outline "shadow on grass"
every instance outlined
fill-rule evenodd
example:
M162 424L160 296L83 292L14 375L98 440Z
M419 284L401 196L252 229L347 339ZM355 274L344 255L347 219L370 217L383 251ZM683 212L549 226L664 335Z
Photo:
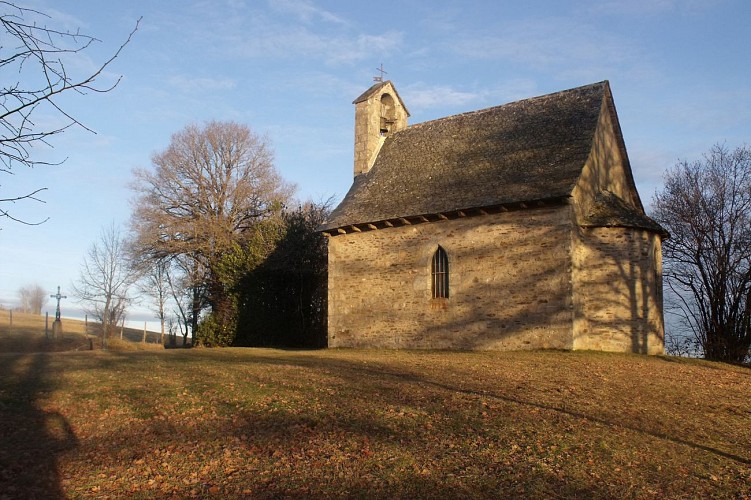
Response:
M491 391L479 391L445 384L407 373L375 371L371 369L359 367L357 370L361 372L370 372L371 375L390 376L406 381L432 386L447 391L500 400L510 403L556 412L579 419L584 419L613 428L621 428L692 448L714 454L747 465L751 465L751 458L747 458L712 447L661 432L643 428L623 421L616 422L601 418L593 415L564 408L540 403Z
M672 433L664 431L657 426L650 428L623 418L606 418L560 405L547 404L528 398L521 397L517 390L506 393L502 390L479 390L461 382L453 384L420 375L417 371L397 371L390 367L380 366L376 363L364 364L342 360L288 356L280 357L269 355L249 357L238 354L235 361L220 350L200 352L222 358L226 370L233 363L268 365L273 366L296 366L316 370L324 369L330 375L340 379L350 387L356 387L388 402L388 388L384 386L379 388L379 384L389 385L390 381L405 382L433 388L443 394L455 394L492 399L528 408L549 411L577 419L585 420L612 428L624 429L664 441L713 454L746 465L751 465L751 457L734 453L681 437L678 432ZM195 357L190 355L190 351L182 351L185 355L175 352L171 360L175 364L195 365L193 378L201 380L210 380L214 376L210 373L202 374L205 356ZM91 360L104 367L114 370L123 365L137 362L142 357L135 357L122 353L112 353L107 360ZM377 425L372 421L358 423L355 427L360 429L371 428L374 437L380 434ZM139 407L148 406L148 395L144 395L145 400L138 403ZM313 354L317 351L296 350L292 349L287 352L309 353Z
M634 460L625 437L608 442L608 433L628 430L635 447L659 438L670 457L693 456L702 464L717 463L747 479L748 449L701 434L682 434L681 427L634 421L608 409L581 407L558 396L553 400L538 397L503 378L476 380L473 376L494 373L461 369L467 356L457 352L458 367L438 371L366 357L363 361L340 359L336 352L323 355L288 352L195 349L136 353L101 353L71 355L77 362L60 365L48 355L0 357L0 498L59 498L91 494L91 485L101 486L101 496L269 498L324 497L336 498L557 497L615 497L631 488L629 496L701 496L717 487L700 479L676 479L654 470L645 453L633 450L641 464L619 474L609 469ZM64 365L67 379L78 369L92 377L129 375L104 402L119 409L128 426L75 436L65 418L42 405L62 368L51 368ZM691 474L703 471L705 464L692 469L689 460L674 459ZM625 446L620 456L612 458L607 445ZM61 412L78 421L80 410L62 408ZM534 363L518 362L508 368L535 369ZM747 491L733 482L724 485L725 491ZM550 354L544 362L554 363L565 355ZM658 464L670 463L670 458L654 456ZM551 446L562 447L563 455L549 450ZM583 355L571 354L573 361L584 359ZM539 441L546 450L535 451ZM64 482L58 471L67 470ZM160 379L169 372L170 382ZM417 359L424 366L430 359Z
M625 429L655 438L706 452L747 465L751 465L751 458L742 456L689 440L657 430L649 429L632 424L627 421L613 421L590 414L513 396L496 391L476 390L458 385L450 385L409 372L399 372L392 369L382 369L363 366L359 364L337 360L306 360L302 358L282 358L264 357L259 359L255 362L285 365L295 364L309 368L318 368L324 366L340 377L356 384L371 378L386 380L390 378L402 382L414 383L446 392L493 399L527 407L554 412L578 419L583 419L609 427Z
M58 455L77 446L78 441L67 420L58 412L46 411L39 406L39 400L51 387L53 376L49 371L49 359L46 353L24 356L16 356L0 360L0 422L0 492L10 498L66 498L58 471Z

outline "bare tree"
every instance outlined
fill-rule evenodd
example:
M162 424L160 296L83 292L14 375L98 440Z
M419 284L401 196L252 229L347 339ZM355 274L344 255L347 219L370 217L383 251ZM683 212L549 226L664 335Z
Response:
M166 316L166 305L170 295L170 289L168 281L168 275L170 262L166 258L153 261L146 261L142 270L138 288L139 292L154 300L150 304L152 310L160 321L161 330L160 341L163 345L164 341Z
M751 343L751 149L745 146L731 151L721 145L715 145L701 160L692 162L682 161L666 173L664 188L654 197L654 216L672 235L663 245L666 282L674 296L683 322L707 359L741 363L748 356Z
M102 344L106 345L107 338L111 336L124 316L126 308L130 302L129 289L137 277L137 273L128 263L125 243L118 228L113 224L101 231L99 240L93 243L84 259L78 280L73 286L73 293L83 305L86 312L98 320L102 326Z
M131 223L139 253L156 259L168 256L182 256L184 265L194 268L185 274L197 278L204 269L203 282L193 281L190 285L194 293L192 309L192 325L194 329L203 303L198 291L205 290L205 297L215 317L220 323L228 320L231 310L224 287L216 272L223 255L255 224L279 212L294 190L282 180L273 165L273 155L266 139L253 133L249 127L232 122L213 122L201 127L191 125L173 135L168 149L152 157L153 170L138 169L134 171L135 181L133 188L137 195L133 208Z
M193 259L179 256L173 259L171 266L166 274L166 278L170 294L174 302L175 309L173 313L173 317L183 338L183 346L187 345L187 337L189 332L193 332L193 344L195 344L196 325L198 321L197 313L203 306L203 288L199 283L203 281L200 275L193 275L197 270ZM171 335L174 329L172 325L170 329Z
M28 287L24 286L18 290L18 296L20 304L19 306L19 310L24 313L31 313L31 302L30 291Z
M49 296L46 290L36 283L31 286L31 310L33 314L40 315L44 307L48 300Z
M120 80L101 84L105 70L120 54L138 28L139 18L134 29L112 56L90 73L77 75L69 69L76 66L71 58L85 51L99 40L90 35L58 29L45 24L53 18L39 11L16 5L12 2L0 1L0 24L3 29L0 48L0 67L3 72L3 85L0 91L0 172L12 174L16 165L30 167L55 164L32 157L32 148L38 144L50 145L49 139L76 125L93 132L64 109L58 99L60 95L74 92L80 94L109 92L116 87ZM41 201L37 195L46 188L42 187L33 191L16 195L0 195L0 217L27 224L38 224L45 221L30 223L11 214L7 206L23 200ZM59 123L46 126L34 117L46 108L62 119Z
M27 313L40 314L42 309L47 302L48 298L47 292L38 284L32 284L20 288L18 293L22 311Z

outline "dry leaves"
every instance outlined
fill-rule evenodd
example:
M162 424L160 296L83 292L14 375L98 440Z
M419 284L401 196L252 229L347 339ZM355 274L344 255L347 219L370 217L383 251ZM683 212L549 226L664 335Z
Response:
M209 497L368 497L627 496L741 496L751 493L750 375L748 368L635 356L550 352L498 353L435 353L356 351L301 352L231 349L128 353L93 353L5 356L0 365L0 416L5 424L0 431L0 490L10 497L23 496L204 498Z

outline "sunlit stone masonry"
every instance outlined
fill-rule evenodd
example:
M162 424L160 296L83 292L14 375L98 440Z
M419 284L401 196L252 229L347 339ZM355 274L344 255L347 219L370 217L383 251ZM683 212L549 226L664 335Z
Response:
M355 140L354 181L351 189L320 230L329 236L328 315L328 342L330 347L495 350L548 348L598 350L658 354L664 350L664 331L661 268L661 241L668 233L646 215L635 185L608 81L409 126L407 108L390 80L377 83L355 100Z

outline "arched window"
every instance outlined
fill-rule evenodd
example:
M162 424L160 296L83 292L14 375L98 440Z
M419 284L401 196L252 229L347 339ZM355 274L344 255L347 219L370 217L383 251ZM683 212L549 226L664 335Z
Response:
M431 269L432 279L432 298L449 298L449 265L447 253L443 248L439 246L433 256Z

